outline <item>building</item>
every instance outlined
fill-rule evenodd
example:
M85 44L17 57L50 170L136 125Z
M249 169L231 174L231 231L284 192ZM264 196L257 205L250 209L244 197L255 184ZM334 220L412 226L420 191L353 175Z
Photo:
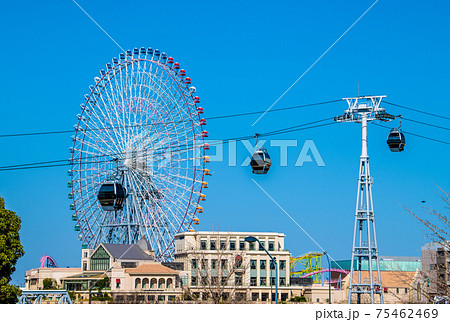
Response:
M174 241L174 261L169 263L157 262L149 243L143 238L133 245L100 243L95 249L81 249L81 267L69 269L50 268L31 270L27 273L27 289L41 286L44 278L52 278L56 280L59 287L74 293L79 303L93 297L100 298L105 291L115 303L176 303L180 302L205 303L268 303L275 298L275 289L278 285L278 301L288 301L295 297L305 296L307 302L318 303L328 303L329 292L328 283L314 284L312 278L290 278L289 261L291 254L285 247L284 242L285 235L281 233L215 232L188 232L177 234ZM333 303L342 299L344 290L336 290L332 287ZM257 242L246 242L245 237L254 236L260 241L262 246ZM105 279L108 283L98 290L98 282ZM276 261L276 266L264 249L265 248Z
M391 271L383 270L380 271L381 279L381 284L383 291L383 298L384 304L427 303L427 298L423 296L422 287L425 280L421 271ZM344 289L345 293L343 302L347 303L350 280L350 273L344 279ZM369 281L369 270L361 271L361 280L363 284ZM370 303L369 294L362 294L361 303ZM378 273L375 271L372 276L374 283L378 283ZM357 281L359 272L355 271L353 273L353 280ZM352 303L356 303L356 293L352 299Z
M278 299L285 302L294 296L302 295L306 286L290 285L289 264L290 253L284 246L285 235L281 233L219 232L205 231L207 232L188 232L177 234L175 238L175 262L183 263L184 269L180 274L181 280L186 293L191 299L214 303L229 302L268 302L271 298L271 292L275 296L276 273L278 273ZM270 258L261 246L256 242L249 243L244 240L249 236L256 236L278 264L276 269Z
M25 276L25 290L44 290L43 281L48 278L52 280L54 284L57 288L63 288L62 279L66 277L71 276L75 274L79 274L81 272L81 268L54 268L40 267L42 268L37 268L26 271Z
M418 270L422 270L422 261L421 257L401 256L379 256L380 271L404 271L415 272L418 268ZM351 271L351 260L342 260L338 261L331 261L331 269L342 269L347 271ZM361 266L361 270L368 270L368 260L362 260ZM354 270L358 269L357 268L357 262L355 259L353 265ZM376 263L374 259L372 262L372 267L376 267Z
M426 284L424 288L424 291L432 302L439 301L440 298L446 298L448 301L450 294L450 242L447 242L445 246L442 243L433 242L423 245L421 249L422 253L423 271L426 278Z
M175 301L182 293L178 272L156 261L150 244L143 237L134 245L102 243L92 250L83 248L81 263L82 271L78 274L62 278L64 288L77 294L79 298L84 299L89 296L89 292L95 290L96 282L108 276L110 285L105 289L116 303L149 303Z

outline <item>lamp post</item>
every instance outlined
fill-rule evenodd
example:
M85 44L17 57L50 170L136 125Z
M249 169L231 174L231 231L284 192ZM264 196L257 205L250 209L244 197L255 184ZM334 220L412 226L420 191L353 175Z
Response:
M276 260L270 254L262 244L257 238L252 236L247 236L244 240L249 243L257 241L258 242L260 247L265 251L270 258L272 263L274 263L275 271L276 275L275 288L276 291L275 296L275 302L277 305L278 301L278 269ZM271 287L271 304L273 304L272 279L272 269L271 271L270 266L269 264L269 268L271 272L270 278L271 277L270 283Z
M328 303L331 304L331 267L329 257L326 251L325 250L324 255L326 255L328 263L329 273L329 299Z

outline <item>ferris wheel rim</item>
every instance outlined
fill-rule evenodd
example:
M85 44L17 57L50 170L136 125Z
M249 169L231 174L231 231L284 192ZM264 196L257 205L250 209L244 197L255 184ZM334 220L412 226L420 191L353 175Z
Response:
M184 105L189 106L188 97L185 96L188 91L192 100L192 95L181 77L178 73L171 73L167 65L151 59L134 58L132 59L123 61L118 63L100 78L91 89L82 108L82 113L88 113L88 104L90 109L89 118L90 118L95 107L99 108L97 103L102 92L106 90L106 86L115 77L119 71L115 70L116 66L120 65L122 70L128 66L127 63L133 64L137 62L148 62L162 68L167 75L172 78L173 83L178 87L177 89L180 93L184 101ZM203 161L200 166L195 166L190 170L194 171L191 179L192 183L190 190L188 201L188 205L185 210L181 220L182 224L178 226L167 247L161 251L159 257L162 257L166 254L174 240L174 235L180 232L183 228L183 223L188 220L189 206L196 202L197 206L200 202L200 196L203 189L202 185L199 185L195 192L196 172L201 171L200 181L204 181L204 172L201 170L205 168ZM83 155L88 154L82 149L78 150L79 158L77 163L72 161L77 160L76 155L76 151L77 141L75 140L72 147L71 164L71 178L73 182L73 174L78 168L80 172L85 170L82 163ZM83 126L82 118L79 118L78 122L75 128L75 138L80 132L82 133L81 148L86 144L86 137L89 121L85 122L84 127ZM190 119L190 127L192 128L194 147L204 146L204 139L202 136L196 137L194 125L194 116L191 109L187 109ZM86 220L84 224L88 227L85 229L81 229L80 233L85 241L88 237L95 241L94 238L93 227L90 226L90 221ZM76 206L74 210L77 217L77 222L80 226L80 216L86 216L84 208L81 212ZM196 208L188 223L187 228L191 227L197 212ZM200 123L200 116L197 112L197 116L199 123L197 126L202 133L203 127ZM91 98L95 98L92 107L89 103ZM75 197L74 185L72 185L72 193ZM111 75L108 73L113 70L116 71ZM96 96L94 92L100 88ZM88 202L92 198L86 198ZM91 236L85 236L89 232ZM180 82L185 86L182 88ZM202 148L203 156L205 152ZM199 195L195 199L195 194ZM202 144L196 144L197 141ZM81 185L81 176L79 179ZM196 107L195 101L193 106ZM172 252L167 256L171 256ZM99 84L104 84L100 87Z

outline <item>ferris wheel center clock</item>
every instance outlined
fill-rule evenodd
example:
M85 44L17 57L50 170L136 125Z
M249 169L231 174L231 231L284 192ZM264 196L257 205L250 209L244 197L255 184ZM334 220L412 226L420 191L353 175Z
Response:
M200 98L185 71L173 58L156 49L142 47L127 51L112 59L94 80L77 116L71 149L71 168L68 172L72 215L78 237L86 248L95 248L99 243L134 244L143 236L152 246L157 260L166 261L173 259L173 240L175 234L191 230L199 221L197 214L204 211L199 202L207 199L203 191L208 185L203 178L210 173L204 166L209 160L205 153L210 147L204 141L208 134L204 127L207 122L203 117L204 109L200 105Z

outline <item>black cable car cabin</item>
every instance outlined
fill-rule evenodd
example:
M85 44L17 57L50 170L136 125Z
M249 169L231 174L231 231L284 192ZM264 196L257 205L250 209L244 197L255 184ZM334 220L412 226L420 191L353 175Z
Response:
M266 149L262 148L260 148L256 151L255 151L252 157L250 164L253 170L252 172L255 174L267 174L271 166L271 160L269 155Z
M405 143L406 143L404 135L400 129L392 129L388 136L387 143L391 152L400 152L404 150Z
M121 210L123 206L125 200L126 192L124 188L120 183L114 182L105 182L100 188L97 196L100 203L103 209L107 211L114 211Z

